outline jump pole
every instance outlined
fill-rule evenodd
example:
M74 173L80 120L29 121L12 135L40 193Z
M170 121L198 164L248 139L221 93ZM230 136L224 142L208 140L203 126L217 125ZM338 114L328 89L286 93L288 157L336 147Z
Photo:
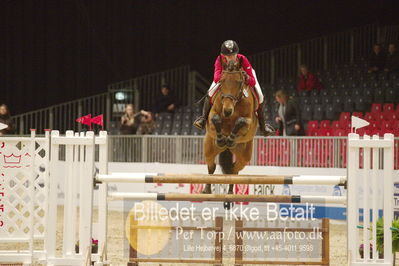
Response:
M200 184L284 184L307 185L335 185L346 186L346 176L330 176L321 178L317 176L279 176L257 175L227 175L217 174L213 175L201 174L172 174L150 173L113 173L110 175L99 174L97 177L97 182L115 183L177 183Z
M248 195L226 194L195 194L151 193L140 193L118 192L112 192L107 194L110 200L126 199L135 200L145 200L168 201L206 201L229 202L260 202L293 203L327 203L346 204L346 197L340 196L320 196L278 195Z

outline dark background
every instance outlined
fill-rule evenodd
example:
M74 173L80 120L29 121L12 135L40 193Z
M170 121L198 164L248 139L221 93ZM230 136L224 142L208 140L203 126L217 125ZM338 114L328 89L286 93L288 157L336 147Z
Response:
M383 24L399 24L399 1L395 0L387 1L241 1L169 1L131 0L127 1L96 0L91 1L69 0L46 0L12 1L0 0L0 101L8 104L13 114L15 114L106 91L107 84L139 75L182 65L189 64L207 77L211 77L214 61L219 51L220 45L225 39L234 39L240 44L241 52L249 55L282 45L307 39L361 25L377 22Z

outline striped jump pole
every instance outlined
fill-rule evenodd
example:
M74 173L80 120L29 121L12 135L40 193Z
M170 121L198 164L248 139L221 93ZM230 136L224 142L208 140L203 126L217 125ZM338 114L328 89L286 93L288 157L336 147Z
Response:
M215 174L211 175L207 174L172 174L150 173L113 173L110 175L99 174L97 177L97 182L103 182L110 183L114 182L119 183L175 183L198 184L286 184L309 185L335 185L346 186L346 176L330 176L321 178L317 176L280 176L258 175L231 175Z
M141 193L119 192L110 192L108 195L111 200L125 199L136 200L145 200L168 201L207 201L230 202L264 202L287 203L325 203L346 204L346 197L342 196L310 196L288 195L248 195L226 194L190 194L156 193Z

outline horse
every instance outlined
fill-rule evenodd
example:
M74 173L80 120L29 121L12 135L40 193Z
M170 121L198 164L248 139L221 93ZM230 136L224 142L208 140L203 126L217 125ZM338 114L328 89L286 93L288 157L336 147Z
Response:
M256 116L256 99L252 91L245 83L246 72L242 70L242 60L226 62L220 60L223 68L219 91L213 97L213 104L209 114L206 126L206 132L204 140L204 155L208 170L208 174L214 174L216 167L215 158L219 153L219 163L224 174L238 174L247 164L252 159L253 139L256 133L258 124L258 120ZM202 192L207 194L211 193L211 184L207 184ZM229 184L228 194L233 194L233 184ZM235 156L235 162L233 162L233 153Z

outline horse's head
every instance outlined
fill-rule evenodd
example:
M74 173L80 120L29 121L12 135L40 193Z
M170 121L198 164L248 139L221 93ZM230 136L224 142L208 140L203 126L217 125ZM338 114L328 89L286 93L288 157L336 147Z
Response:
M236 61L230 61L226 63L221 60L222 66L223 67L222 76L220 81L221 85L221 98L223 107L222 108L222 115L225 117L229 117L234 113L234 109L237 102L241 99L243 91L244 83L244 75L241 69L242 63L242 59Z

